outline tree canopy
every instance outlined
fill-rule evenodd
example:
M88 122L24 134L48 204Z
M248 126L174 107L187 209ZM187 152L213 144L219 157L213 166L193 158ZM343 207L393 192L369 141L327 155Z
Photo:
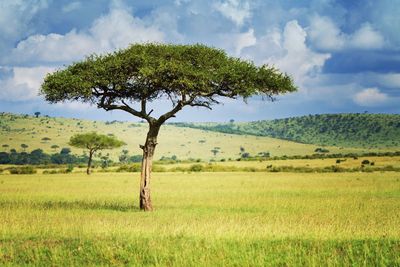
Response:
M79 148L88 149L89 151L88 165L87 170L87 174L90 174L90 170L91 166L92 158L95 152L99 150L117 148L125 145L125 142L118 140L114 136L110 136L99 134L95 132L89 132L91 133L79 134L74 135L70 138L69 145Z
M214 104L218 104L221 97L237 98L241 97L245 99L253 95L260 95L272 100L274 96L283 93L295 91L296 89L288 75L280 73L276 68L264 65L259 68L251 62L228 56L224 51L198 44L194 45L145 44L135 44L124 50L120 50L106 55L91 55L84 60L73 64L65 69L56 71L46 77L41 90L47 101L54 103L69 100L77 100L94 104L106 110L123 110L150 122L154 119L146 109L146 102L165 97L169 98L174 106L172 110L162 115L158 119L161 124L185 106L197 106L209 108ZM130 105L135 102L141 103L140 108L136 110Z
M95 132L89 132L91 133L77 134L75 135L70 138L69 145L79 148L91 150L95 151L99 150L116 148L125 145L125 142L121 141L117 139L113 136L109 136L100 134L98 134Z

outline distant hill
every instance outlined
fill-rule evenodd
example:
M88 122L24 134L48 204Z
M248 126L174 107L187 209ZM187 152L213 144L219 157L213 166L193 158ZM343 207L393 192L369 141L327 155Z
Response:
M204 160L210 160L235 159L246 153L253 156L263 154L267 152L272 156L280 156L307 155L314 154L316 149L322 146L305 144L264 136L254 136L255 134L263 135L264 122L256 122L252 123L245 123L222 125L210 125L190 124L190 128L184 128L171 124L164 125L161 130L156 151L156 159L175 156L179 159L200 158ZM128 144L124 147L102 153L109 153L113 160L117 160L123 149L129 150L129 155L137 155L142 153L139 144L143 144L148 128L147 123L112 121L108 122L62 118L45 117L41 116L37 118L33 116L4 113L0 113L0 151L8 152L13 149L19 152L28 152L39 148L48 153L55 153L68 146L69 139L73 134L94 131L104 134L114 135ZM349 147L344 148L337 146L323 146L332 153L361 153L375 151L385 151L388 149L353 148ZM80 155L84 152L79 149L71 148L74 154ZM248 133L253 135L246 135L242 133ZM282 130L283 135L287 130ZM191 129L196 127L202 129ZM228 134L231 132L236 134Z
M156 152L156 159L175 156L179 159L198 158L206 160L236 159L245 153L253 156L268 153L272 156L295 155L309 155L314 153L317 148L323 147L331 153L361 153L375 151L389 151L400 150L400 115L346 114L337 115L317 115L267 121L261 121L241 123L194 123L166 124L160 132L159 141ZM108 122L62 118L38 117L5 113L0 113L0 151L6 152L14 149L19 152L28 152L38 148L42 149L47 153L54 153L68 146L69 139L73 134L94 131L104 134L114 135L128 144L123 148L104 152L109 154L116 161L124 148L129 150L130 155L142 154L138 144L143 144L148 127L146 123L113 121ZM82 150L72 148L72 152L78 155L83 154Z
M378 114L324 114L322 115L313 115L281 119L258 121L242 123L177 123L176 126L187 127L219 132L235 134L246 134L260 136L265 136L293 141L295 142L318 145L368 148L393 148L400 147L400 115Z

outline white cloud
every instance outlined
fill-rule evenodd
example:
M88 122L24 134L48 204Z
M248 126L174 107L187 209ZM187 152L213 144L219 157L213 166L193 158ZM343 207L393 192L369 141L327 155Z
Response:
M366 50L383 48L385 42L383 36L368 23L363 24L358 30L350 34L343 33L339 27L328 17L325 17L316 15L311 18L308 30L308 36L313 46L322 51L338 51L346 49L359 49Z
M239 56L244 48L252 46L256 44L257 43L257 39L254 35L254 30L250 28L247 32L241 33L226 34L222 35L222 46L229 51L231 51L237 56Z
M250 6L248 2L247 1L233 0L228 0L224 2L219 2L214 4L214 9L220 12L222 15L231 20L237 25L239 26L243 25L245 21L251 17Z
M353 99L355 103L361 106L370 107L379 106L388 102L389 98L387 94L383 93L377 88L367 88L355 94Z
M48 73L54 71L54 68L46 67L40 66L42 67L34 67L30 68L16 67L12 69L12 75L7 78L0 80L0 100L17 101L23 101L38 98L38 92L44 77Z
M310 26L308 31L310 40L318 49L322 50L333 51L342 49L344 46L346 41L346 37L341 31L333 22L330 18L326 17L317 16L313 16L310 22Z
M93 53L100 53L107 52L126 47L131 43L152 41L161 42L164 38L163 33L154 27L145 25L143 21L134 17L126 11L121 9L113 9L110 13L95 20L89 30L85 32L79 32L72 30L64 35L57 34L39 35L34 35L19 43L13 50L8 61L21 63L30 62L28 63L37 62L41 63L46 62L68 62L80 59L86 55Z
M240 56L254 61L255 63L260 64L274 65L280 70L287 73L292 76L295 82L302 90L306 89L306 81L319 74L327 59L329 59L331 55L328 53L318 53L309 48L306 43L307 33L304 28L301 27L295 19L287 23L283 30L276 28L270 30L264 35L256 38L256 42L253 46L249 46L242 49Z
M30 21L39 11L48 7L48 0L12 0L10 1L0 1L0 39L9 39L13 40L27 33L32 25L29 24Z
M81 6L81 2L77 1L69 3L68 4L62 7L62 12L66 13L71 12L80 8Z
M350 37L350 43L349 45L354 48L363 49L378 49L383 47L384 45L384 39L382 35L376 30L372 28L371 24L366 23L359 29Z
M383 74L379 75L378 80L381 84L387 87L400 89L400 73L390 73L386 74Z
M295 20L287 23L283 32L282 37L274 36L273 37L276 43L280 41L280 47L283 51L283 56L277 58L273 56L265 61L266 64L271 61L275 63L281 70L291 74L296 82L301 85L308 76L311 76L320 71L326 60L330 58L330 54L320 53L315 52L308 48L306 44L307 33Z

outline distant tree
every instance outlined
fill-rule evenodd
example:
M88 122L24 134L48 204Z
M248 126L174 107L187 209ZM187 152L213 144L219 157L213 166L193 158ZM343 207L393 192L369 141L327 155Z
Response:
M65 147L61 149L60 154L63 155L67 155L71 153L71 149L67 147Z
M29 146L25 144L22 144L20 145L24 152L26 151L26 150Z
M45 137L41 139L42 141L46 143L52 139L48 137Z
M133 163L137 162L141 162L143 160L143 156L141 155L134 155L129 157L129 162L135 162Z
M55 152L57 148L58 150L59 146L57 145L52 145L51 147L54 151Z
M87 149L89 153L89 156L87 170L87 174L90 174L90 170L93 156L95 152L106 149L111 149L120 147L126 144L119 140L114 137L111 137L106 135L98 134L95 132L89 132L91 133L79 134L74 135L70 138L69 145L73 146L78 148Z
M111 162L112 162L109 156L109 153L105 154L107 155L101 155L100 153L101 167L103 169L104 169L108 168Z
M363 160L361 164L366 165L370 164L370 161L368 159L364 159L366 160Z
M216 148L214 148L210 151L213 153L214 157L220 152L218 148L214 147Z
M234 119L230 119L230 121L229 121L231 124L234 123L235 120Z
M119 161L122 163L127 163L129 159L129 151L125 149L123 150L122 151L119 157Z
M245 153L242 153L241 157L244 158L250 158L250 154L247 152L243 152Z
M40 112L35 112L34 114L37 119L40 115L42 113Z
M49 102L54 103L70 100L91 103L107 111L116 110L122 110L138 117L150 125L145 144L141 146L143 154L140 188L140 208L146 211L152 210L150 191L151 168L160 127L168 120L173 117L186 106L211 108L213 104L219 104L221 97L246 99L254 95L261 95L265 99L273 100L275 95L295 91L296 88L288 75L280 73L276 68L264 65L259 67L247 60L229 57L224 51L202 45L187 45L149 44L135 44L126 49L104 55L93 55L64 69L48 75L42 85L41 92ZM173 107L157 118L152 115L152 110L148 111L148 103L167 96ZM139 108L134 107L135 102L139 102Z

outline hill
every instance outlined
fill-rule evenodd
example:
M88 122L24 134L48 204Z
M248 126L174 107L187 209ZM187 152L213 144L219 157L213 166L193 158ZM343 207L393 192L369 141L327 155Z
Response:
M394 149L400 147L400 115L378 114L324 114L322 115L313 115L281 119L259 121L240 123L226 123L222 124L216 123L177 123L176 126L187 127L212 131L235 134L245 134L259 136L265 136L298 142L308 144L332 146L355 147L370 149Z
M104 134L114 135L128 144L124 148L102 152L109 153L113 160L117 160L123 149L129 150L129 155L137 155L142 153L138 145L144 142L148 124L116 121L109 122L47 117L36 117L25 115L18 115L6 113L0 113L0 151L9 152L12 148L19 152L24 151L28 152L38 148L48 153L55 153L68 146L69 139L73 134L94 131ZM205 160L237 159L241 153L248 153L252 155L268 152L271 156L296 155L312 155L318 146L293 142L269 137L249 135L245 135L242 131L238 131L239 134L232 134L189 128L183 128L176 125L168 124L161 128L155 159L175 156L179 159L199 158ZM370 152L370 149L358 148L327 147L331 153L357 153ZM72 148L72 153L82 156L83 150ZM22 143L28 147L22 148ZM252 127L249 123L247 127Z

